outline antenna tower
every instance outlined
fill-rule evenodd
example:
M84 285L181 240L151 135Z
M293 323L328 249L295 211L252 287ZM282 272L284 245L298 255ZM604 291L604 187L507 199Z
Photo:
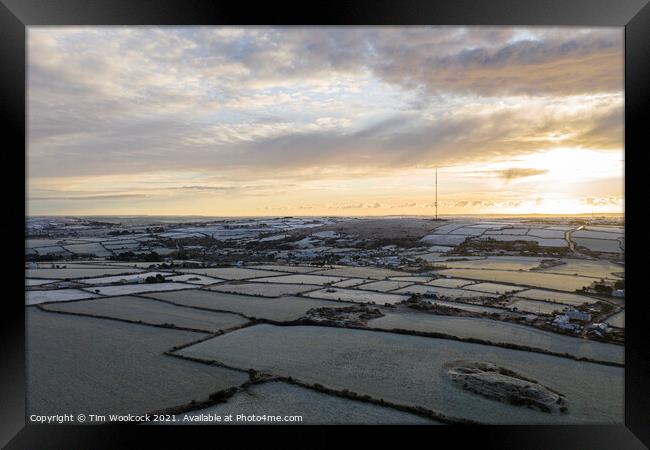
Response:
M436 166L435 173L435 215L435 219L437 222L438 218L438 210L437 191L437 168Z

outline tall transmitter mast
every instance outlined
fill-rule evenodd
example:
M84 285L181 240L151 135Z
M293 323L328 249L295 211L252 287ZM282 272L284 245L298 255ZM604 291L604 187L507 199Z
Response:
M438 218L438 211L437 192L437 168L436 166L435 173L435 204L434 202L435 208L435 219L437 222Z

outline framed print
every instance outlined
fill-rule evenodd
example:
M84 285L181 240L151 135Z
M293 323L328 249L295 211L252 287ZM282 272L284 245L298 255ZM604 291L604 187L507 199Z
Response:
M311 442L317 445L400 443L413 437L500 448L643 448L649 444L648 342L644 314L639 196L647 117L650 7L644 1L494 2L360 2L354 5L317 5L292 11L275 5L257 9L225 2L54 2L5 0L1 6L3 122L11 139L5 194L11 201L2 224L7 248L3 338L3 442L9 448L106 448L187 441L187 433L240 440Z

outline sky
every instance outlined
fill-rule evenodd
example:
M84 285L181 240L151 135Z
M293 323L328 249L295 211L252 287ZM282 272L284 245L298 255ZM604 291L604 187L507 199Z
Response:
M438 169L438 214L547 214L620 213L624 211L623 28L469 27L28 27L27 210L29 215L108 215L309 216L434 215L435 173Z

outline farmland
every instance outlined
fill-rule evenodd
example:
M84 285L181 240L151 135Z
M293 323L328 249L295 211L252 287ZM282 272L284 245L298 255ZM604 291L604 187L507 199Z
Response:
M625 321L625 268L621 244L624 234L621 225L609 219L578 224L567 218L554 220L379 218L319 218L215 219L157 222L121 219L79 222L49 220L47 231L37 227L26 243L25 299L28 355L28 413L45 414L61 411L129 413L172 412L189 424L202 415L299 414L304 424L449 424L458 423L597 424L623 422L623 380ZM534 380L541 392L562 395L563 411L547 412L481 396L453 380L464 366L498 372L512 390L524 379Z

